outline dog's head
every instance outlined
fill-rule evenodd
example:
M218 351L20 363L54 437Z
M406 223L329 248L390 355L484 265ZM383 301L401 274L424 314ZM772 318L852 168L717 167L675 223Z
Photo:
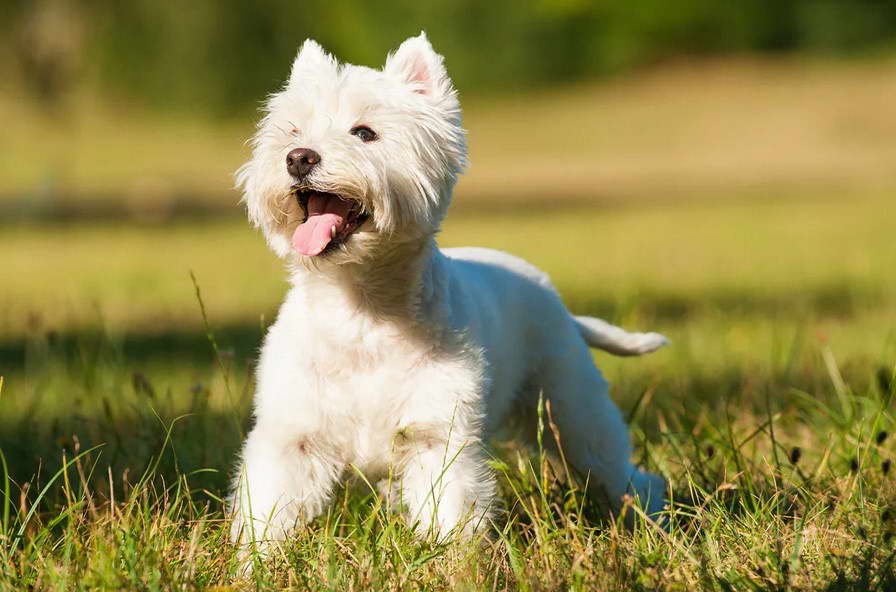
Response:
M271 248L283 258L295 254L299 261L322 260L339 264L376 255L386 245L420 241L436 232L447 208L454 183L465 164L466 148L457 95L439 57L423 34L405 41L380 70L338 62L310 39L300 49L285 87L269 98L253 142L253 156L237 173L237 185L243 190L250 220L263 230Z

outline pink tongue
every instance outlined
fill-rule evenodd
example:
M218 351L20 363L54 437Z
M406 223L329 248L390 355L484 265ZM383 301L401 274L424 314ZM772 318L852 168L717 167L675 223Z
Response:
M337 233L341 232L345 225L345 219L351 208L352 204L350 200L343 200L334 196L315 193L309 197L307 206L308 210L308 219L296 229L292 239L293 247L302 254L308 256L315 256L322 252L332 239L332 229L335 225Z

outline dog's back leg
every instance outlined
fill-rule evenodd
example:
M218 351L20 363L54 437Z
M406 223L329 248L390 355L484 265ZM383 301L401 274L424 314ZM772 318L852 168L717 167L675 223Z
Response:
M572 351L555 351L544 358L540 373L536 378L537 388L550 404L550 416L545 418L545 424L552 420L558 429L563 456L575 469L586 475L593 488L606 494L612 506L618 510L626 494L639 498L641 506L648 515L656 517L665 502L665 481L660 477L641 472L631 462L631 448L628 431L621 414L609 396L607 383L593 363L589 349L583 344ZM554 436L548 429L542 440L552 443Z

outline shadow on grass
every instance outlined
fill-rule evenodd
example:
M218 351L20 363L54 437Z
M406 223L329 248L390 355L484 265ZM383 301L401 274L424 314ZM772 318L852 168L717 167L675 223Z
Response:
M728 317L794 318L817 317L849 318L861 312L878 308L887 300L881 286L865 285L844 279L809 287L794 286L792 290L769 292L721 287L706 289L696 298L694 294L684 293L660 292L644 289L621 299L595 298L593 293L582 294L564 291L563 296L569 308L577 314L592 315L609 319L626 318L632 314L661 323L682 322L700 315L721 313Z
M51 332L0 345L0 375L7 377L1 398L8 403L0 408L0 446L11 476L20 486L27 482L32 491L80 451L100 446L84 463L97 462L96 473L87 472L88 482L108 491L109 472L117 486L136 479L149 469L164 482L173 483L179 475L194 473L190 485L219 495L225 492L236 453L249 426L253 363L264 332L258 325L238 325L214 331L221 356L216 355L207 335L199 330L111 336L96 329L59 335Z
M644 290L621 298L610 295L603 297L560 289L569 308L574 314L593 315L612 321L634 316L650 323L653 328L660 329L665 325L686 322L706 314L722 314L728 318L755 316L762 319L827 317L848 318L858 313L879 307L887 298L880 287L865 286L844 280L793 292L758 293L753 290L718 289L705 291L699 299L685 293L660 293ZM121 335L110 335L98 329L88 327L66 331L52 331L0 338L0 376L20 372L28 360L50 349L68 356L84 356L103 347L112 346L121 359L138 364L156 361L206 365L213 362L213 352L205 332L199 327L163 327L161 329L139 333L133 332ZM216 326L215 334L226 355L241 362L254 358L263 338L263 330L255 321Z
M138 365L145 363L173 363L179 365L207 366L215 363L215 356L206 333L198 328L193 327L185 329L172 328L162 332L129 333L121 335L110 335L99 329L90 328L66 332L51 331L0 341L0 375L18 374L30 364L52 357L66 359L100 359ZM239 365L254 358L263 340L263 329L257 324L244 323L216 327L214 334L225 358L235 360Z
M260 325L247 323L219 326L213 331L222 356L217 358L204 330L186 328L157 333L138 333L112 337L99 330L36 334L0 343L0 376L8 377L3 399L16 402L14 410L0 408L0 447L6 455L13 476L26 481L41 467L48 470L61 460L61 451L77 433L82 450L104 442L106 463L136 471L161 449L163 426L185 413L171 435L175 452L166 456L177 467L229 467L247 421L252 387L252 368L265 331ZM675 430L688 431L703 408L725 400L750 400L761 406L769 395L775 400L790 400L795 389L812 394L830 390L827 372L818 372L813 364L782 364L778 369L766 369L758 384L755 370L735 361L724 367L702 372L702 364L694 364L685 374L675 373L663 377L659 388L666 394L653 404L663 409L665 399L678 407L667 411L679 420ZM614 385L614 396L628 416L650 435L660 433L656 414L642 414L630 407L657 377L635 374ZM235 393L229 394L233 408L225 412L208 410L200 400L209 393L199 382L220 373L222 365L233 378ZM668 297L655 297L642 300L643 315L681 321L699 313L694 302ZM848 286L832 286L830 291L812 293L809 309L849 315L857 304L855 292ZM736 295L718 296L705 306L735 314L766 310L781 314L780 302L772 298L764 302ZM625 314L625 304L591 298L574 309L614 319ZM221 477L209 480L206 486L220 490ZM860 383L867 382L867 370L856 370ZM175 373L181 373L180 386L170 387Z
M207 491L222 497L227 489L238 451L248 427L248 414L204 410L201 404L180 411L156 410L148 404L144 409L118 417L101 413L89 416L76 413L46 421L33 417L4 418L0 423L0 449L5 457L10 477L19 486L33 493L41 489L64 464L82 451L98 448L83 459L74 480L89 484L91 490L108 493L110 478L117 489L133 484L146 473L161 483L174 484L183 475L189 476L190 489ZM61 501L62 489L58 481L47 501Z

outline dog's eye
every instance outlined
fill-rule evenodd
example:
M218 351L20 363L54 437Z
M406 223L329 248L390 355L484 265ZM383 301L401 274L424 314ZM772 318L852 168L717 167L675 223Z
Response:
M376 140L378 136L373 130L366 126L355 126L350 131L351 134L356 136L364 142L370 142Z

